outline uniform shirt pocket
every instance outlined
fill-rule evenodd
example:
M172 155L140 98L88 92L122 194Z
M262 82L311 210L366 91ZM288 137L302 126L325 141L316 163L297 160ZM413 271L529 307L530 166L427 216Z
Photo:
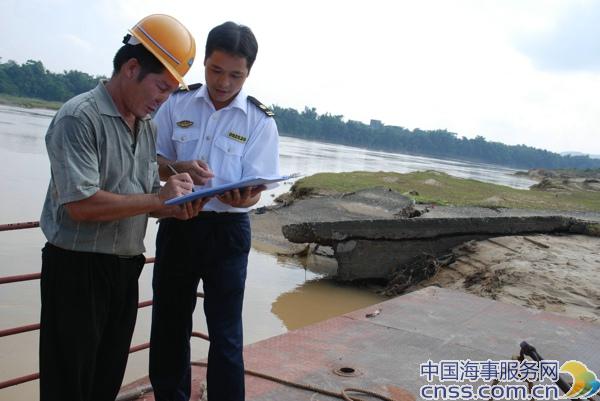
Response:
M200 137L200 132L195 130L180 128L182 129L176 129L173 131L172 138L173 144L175 148L178 161L179 160L193 160L197 157L193 156L197 153L197 149Z
M241 158L244 148L245 144L231 139L227 137L222 136L215 139L215 146L221 150L225 155L235 157Z
M213 151L215 153L210 157L213 162L213 170L217 175L225 180L230 181L240 180L242 173L242 157L245 145L244 143L238 142L227 137L222 136L215 139ZM219 168L215 168L215 164L219 164Z

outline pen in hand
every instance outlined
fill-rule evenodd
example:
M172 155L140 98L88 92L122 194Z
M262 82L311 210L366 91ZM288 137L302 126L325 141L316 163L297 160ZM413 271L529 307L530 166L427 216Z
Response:
M170 169L173 174L179 174L177 170L170 164L165 165ZM191 192L195 192L194 187L192 187Z

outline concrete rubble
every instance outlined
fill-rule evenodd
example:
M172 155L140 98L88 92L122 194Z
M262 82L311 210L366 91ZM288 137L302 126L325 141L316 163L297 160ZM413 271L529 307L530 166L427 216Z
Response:
M374 279L389 279L407 269L414 269L424 257L440 257L449 253L451 249L465 242L501 236L548 233L592 234L594 225L581 220L560 216L543 216L501 217L444 218L340 221L336 222L315 222L286 225L282 228L283 234L289 241L297 243L314 243L331 246L338 264L337 277L341 280ZM411 271L409 276L413 277L418 271ZM426 273L421 279L428 278Z

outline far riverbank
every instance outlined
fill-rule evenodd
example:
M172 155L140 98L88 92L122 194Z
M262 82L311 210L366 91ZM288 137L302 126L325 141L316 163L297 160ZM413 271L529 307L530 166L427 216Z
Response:
M0 94L0 104L5 105L26 108L28 109L35 108L53 110L58 110L62 106L62 102L51 101L47 101L42 99L21 97L13 96L5 94Z

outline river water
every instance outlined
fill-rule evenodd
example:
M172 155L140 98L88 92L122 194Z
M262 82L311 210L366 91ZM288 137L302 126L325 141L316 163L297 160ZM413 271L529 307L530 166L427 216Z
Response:
M250 256L244 309L245 343L252 343L300 327L379 302L384 299L367 289L336 284L321 273L308 270L296 259L279 257L252 249ZM0 224L38 220L48 184L49 168L44 142L44 135L54 112L40 109L24 109L0 105L0 158L4 167L0 206ZM367 150L344 146L307 141L281 136L280 152L282 173L298 172L306 176L319 172L334 172L358 170L408 172L418 170L439 170L459 177L470 178L525 189L535 182L513 175L514 170L496 166L458 161L452 161ZM46 241L38 228L0 233L0 276L5 276L38 272L40 268L40 250ZM0 291L0 330L39 322L39 280L3 285ZM0 339L0 381L37 372L37 331ZM37 381L0 391L0 401L32 400L38 398ZM147 375L147 351L141 351L130 356L125 382ZM139 310L133 345L148 341L150 322L150 307ZM147 265L140 279L140 300L151 299L151 265ZM151 219L146 238L147 256L153 255L156 230L155 220ZM199 359L207 355L207 345L203 340L192 339L193 359ZM286 183L264 195L258 206L269 204L275 196L288 190L292 183ZM194 318L194 331L207 332L200 307Z

